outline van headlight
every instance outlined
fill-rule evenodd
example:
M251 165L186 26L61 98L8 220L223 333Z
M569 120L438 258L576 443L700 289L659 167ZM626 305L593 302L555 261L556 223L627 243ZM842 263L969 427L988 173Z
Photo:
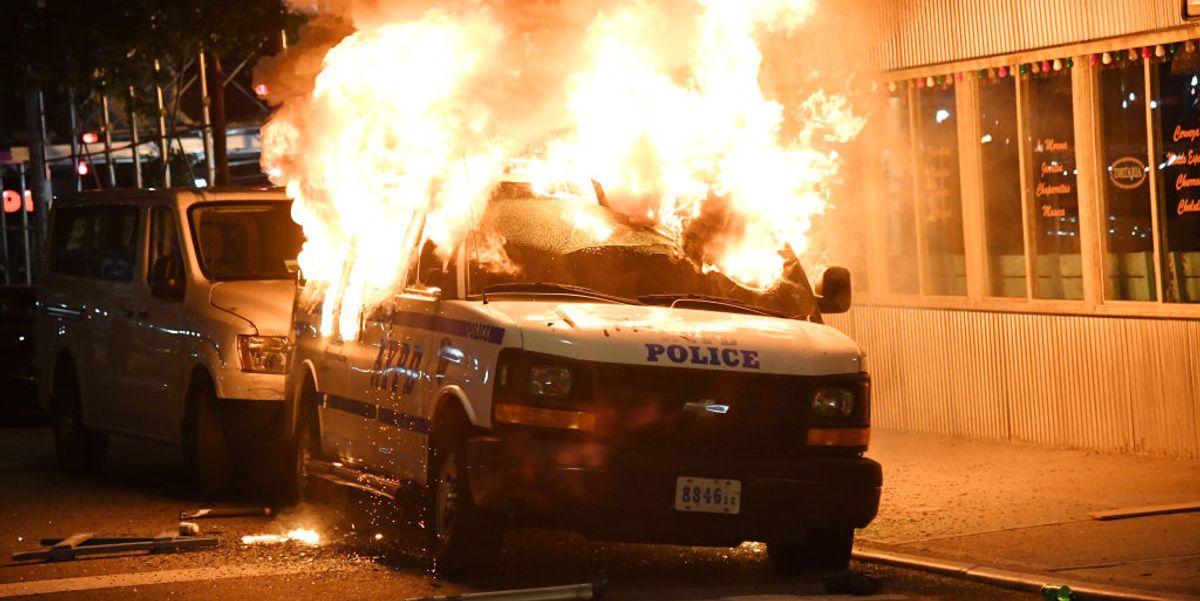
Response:
M560 366L532 365L529 370L528 391L534 398L558 400L570 396L573 382L573 375L569 368Z
M820 387L815 391L812 403L812 410L814 414L826 417L839 418L845 418L853 413L855 405L855 395L852 391L835 387Z
M286 373L291 348L287 336L272 336L238 335L238 347L242 370L247 372L281 374Z

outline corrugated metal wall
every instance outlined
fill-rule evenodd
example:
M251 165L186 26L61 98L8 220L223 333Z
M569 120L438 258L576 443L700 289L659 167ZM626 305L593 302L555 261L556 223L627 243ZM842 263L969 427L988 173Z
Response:
M976 58L1171 28L1183 25L1181 1L1177 0L859 0L858 11L868 22L864 26L878 33L877 61L884 69L897 69Z
M1085 449L1150 454L1184 458L1200 458L1200 321L1029 314L859 306L846 315L828 317L829 323L851 335L868 354L867 363L874 382L873 424L885 428Z

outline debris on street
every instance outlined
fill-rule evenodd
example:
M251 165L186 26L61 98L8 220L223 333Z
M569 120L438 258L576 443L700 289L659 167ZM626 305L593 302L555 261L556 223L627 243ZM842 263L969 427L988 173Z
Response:
M192 512L180 512L180 520L189 520L219 518L254 517L271 517L273 513L272 509L268 507L227 507L223 508L202 508Z
M536 588L517 589L412 599L407 601L582 601L600 598L606 583L602 578L590 583Z
M53 562L73 560L81 556L139 551L148 551L152 553L162 553L218 546L219 540L215 537L198 537L199 527L195 524L184 522L177 529L165 531L154 537L102 537L89 532L77 533L65 538L43 538L39 543L44 547L38 550L14 553L13 561L25 561L36 560Z
M1200 500L1190 502L1166 504L1127 508L1090 513L1089 517L1094 520L1105 521L1141 517L1200 511Z

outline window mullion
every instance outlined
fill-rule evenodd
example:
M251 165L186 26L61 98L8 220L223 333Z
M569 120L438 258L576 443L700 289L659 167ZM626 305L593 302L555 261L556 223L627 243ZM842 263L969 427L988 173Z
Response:
M1034 261L1036 256L1035 239L1033 235L1034 219L1030 213L1032 204L1030 179L1034 169L1029 144L1029 96L1024 81L1014 73L1013 78L1017 91L1017 123L1018 127L1022 220L1023 224L1025 271L1026 275L1027 299L1036 298L1037 276Z
M974 77L966 77L957 87L956 91L961 181L961 190L965 259L968 298L979 301L987 295L991 277L987 257L987 247L985 217L981 139L979 82Z
M1151 204L1151 212L1155 283L1156 287L1156 299L1159 304L1166 302L1166 287L1164 281L1164 264L1165 256L1162 242L1164 238L1161 200L1159 190L1159 172L1157 159L1156 136L1157 129L1153 105L1153 101L1156 97L1153 86L1153 61L1147 60L1142 62L1144 67L1145 112L1147 143L1147 159L1149 185Z
M1087 169L1088 172L1076 176L1081 262L1083 281L1083 299L1090 307L1103 303L1105 271L1103 265L1105 238L1096 224L1103 224L1104 202L1099 175L1102 157L1097 109L1099 102L1098 73L1096 67L1084 64L1075 68L1072 74L1072 88L1075 120L1076 150L1076 169Z
M913 215L916 246L916 255L918 284L918 294L924 295L929 293L926 270L926 253L925 234L923 226L922 212L926 204L924 200L924 191L925 183L922 178L924 172L919 165L921 154L918 138L918 134L921 130L920 100L918 92L910 87L909 94L909 110L911 157L910 156L911 172L916 175L912 178L913 190Z

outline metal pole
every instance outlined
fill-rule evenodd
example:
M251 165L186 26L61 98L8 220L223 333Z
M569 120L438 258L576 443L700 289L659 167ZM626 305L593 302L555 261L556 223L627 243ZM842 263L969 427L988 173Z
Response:
M70 138L70 145L72 161L71 167L75 181L75 185L76 191L82 191L82 177L79 173L78 165L79 163L79 152L78 146L79 138L77 122L77 113L75 103L75 96L73 88L68 88L68 94Z
M126 106L126 112L128 116L130 127L130 141L135 180L135 188L140 190L143 186L143 180L140 156L140 142L138 126L138 118L136 113L133 108L133 99L135 96L135 89L131 86L129 90L129 96L130 100Z
M27 126L30 143L30 158L32 173L32 183L36 208L34 219L37 228L34 234L34 247L40 250L47 238L48 216L53 197L52 174L47 161L46 152L46 131L44 97L39 89L26 94L26 112ZM43 255L39 251L38 256Z
M104 152L107 168L109 187L116 188L116 180L115 167L112 152L112 147L111 124L109 106L109 99L107 95L102 95L101 97L104 138Z
M11 284L11 280L10 271L11 267L9 254L8 227L7 211L0 207L0 245L2 245L2 249L4 284ZM19 209L23 211L25 202L23 197L24 193L22 189L19 205Z
M213 151L213 133L210 112L210 100L207 76L206 58L204 52L199 52L199 59L200 80L202 99L202 110L203 140L206 165L206 181L209 186L215 185L216 179L216 169Z
M25 271L25 280L27 285L32 285L33 281L32 272L32 264L33 246L31 240L31 230L29 222L29 213L25 198L26 194L26 180L24 163L18 163L19 185L19 193L21 197L20 210L22 217L22 226L24 251Z
M160 70L160 62L156 59L154 60L156 98L158 115L158 126L160 155L162 163L163 183L164 188L171 188L171 176L169 158L169 147L167 138L166 123L166 113L164 103L164 96L159 76Z

